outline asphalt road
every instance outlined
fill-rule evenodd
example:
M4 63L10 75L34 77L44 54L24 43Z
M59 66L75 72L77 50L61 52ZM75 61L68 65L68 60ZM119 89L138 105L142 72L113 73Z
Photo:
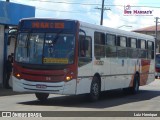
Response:
M92 116L100 115L105 114L111 114L110 110L114 113L112 119L121 119L123 118L118 115L116 117L116 114L121 114L121 113L115 113L115 111L124 111L126 112L122 114L128 114L127 111L135 111L135 114L139 111L140 113L143 111L148 111L152 113L156 112L155 111L159 112L160 110L160 80L155 80L155 81L148 85L140 87L140 90L138 94L134 95L125 94L120 90L108 91L104 93L102 93L102 95L99 101L93 103L88 101L85 96L80 95L76 96L70 96L54 95L50 95L48 100L47 101L43 103L38 101L35 96L34 94L24 94L5 96L0 96L0 111L70 111L74 113L69 116L71 117L65 117L67 116L65 112L64 113L55 113L57 112L50 113L54 116L53 114L59 114L63 117L53 118L57 120L62 119L77 119L75 120L82 119L80 118L86 119L86 112L84 115L84 111L90 111L87 115L87 120ZM149 117L137 117L136 118L134 114L133 117L124 117L123 120L126 119L145 119L151 120L151 118ZM100 117L94 117L92 118L98 120L101 119L108 119L111 117L102 117L98 116ZM72 117L72 115L76 115L80 117ZM74 111L83 111L78 113ZM159 119L157 117L153 119ZM52 118L50 117L50 119L54 119ZM110 112L105 112L108 111Z

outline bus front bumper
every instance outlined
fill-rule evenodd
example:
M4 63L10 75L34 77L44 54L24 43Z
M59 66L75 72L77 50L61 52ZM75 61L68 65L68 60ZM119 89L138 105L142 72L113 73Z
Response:
M55 94L68 95L72 95L76 93L76 79L71 80L66 82L62 81L64 82L38 82L30 81L22 79L17 79L16 77L12 76L13 84L13 91L20 92L24 92L37 93L35 92L42 93L51 93Z

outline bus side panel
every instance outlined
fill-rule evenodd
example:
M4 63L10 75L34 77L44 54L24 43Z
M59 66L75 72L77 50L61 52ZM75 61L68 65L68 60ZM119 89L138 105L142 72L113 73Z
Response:
M124 74L126 74L127 69L126 64L127 64L126 60L122 59L124 60L116 58L115 58L110 58L109 65L110 63L110 70L109 68L110 74L108 76L110 77L106 78L105 85L105 90L109 90L113 89L122 88L124 87L124 82L125 78ZM123 61L124 63L121 62Z
M141 70L140 81L140 85L145 85L147 82L149 74L148 74L150 69L150 65L151 63L150 62L152 61L148 60L141 60Z
M132 59L128 58L128 77L129 77L126 83L125 82L126 86L124 87L132 87L133 85L134 76L136 72L140 72L140 67L141 65L140 60L136 59Z
M133 73L128 73L131 74L132 74L130 80L129 88L130 87L132 87L133 86L134 76L136 72L139 72L140 74L140 86L148 84L154 80L154 60L145 60L141 59L143 60L138 60L134 61L132 59L132 63L134 63L132 67ZM129 68L131 69L131 65ZM137 63L135 62L137 61Z
M92 62L88 64L78 68L78 72L77 85L77 89L76 94L80 94L89 93L90 92L90 88L93 76L92 72L92 68L93 68Z
M151 83L153 81L154 81L155 78L154 73L155 69L154 68L154 64L155 64L154 60L142 60L141 63L141 67L142 65L141 70L141 74L142 72L141 76L141 80L140 85L145 85Z

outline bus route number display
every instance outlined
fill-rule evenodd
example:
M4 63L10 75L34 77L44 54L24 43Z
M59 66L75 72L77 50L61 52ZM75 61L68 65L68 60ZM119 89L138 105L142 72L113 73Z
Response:
M68 59L66 58L44 58L43 61L43 63L57 63L64 64L68 64Z

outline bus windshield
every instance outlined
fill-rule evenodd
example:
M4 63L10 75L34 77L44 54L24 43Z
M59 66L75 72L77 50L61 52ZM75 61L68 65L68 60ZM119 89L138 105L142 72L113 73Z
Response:
M15 61L17 62L33 64L73 64L74 60L75 39L75 38L73 34L67 34L60 32L58 33L19 33L17 39L17 43L15 53L16 51L15 57Z

